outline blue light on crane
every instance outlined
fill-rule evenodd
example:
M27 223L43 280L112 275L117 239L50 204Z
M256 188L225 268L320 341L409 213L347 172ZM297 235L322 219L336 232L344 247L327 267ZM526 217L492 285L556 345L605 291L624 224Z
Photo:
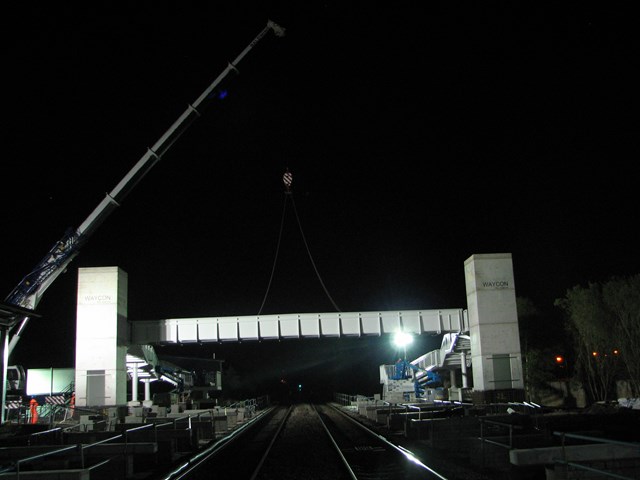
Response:
M226 98L228 95L228 91L229 90L226 89L222 90L213 90L207 97L207 99L213 99L213 98L222 100Z

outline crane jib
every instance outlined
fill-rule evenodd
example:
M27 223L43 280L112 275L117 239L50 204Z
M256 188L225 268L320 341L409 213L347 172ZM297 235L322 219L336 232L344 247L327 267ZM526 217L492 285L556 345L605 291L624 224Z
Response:
M269 20L267 24L245 49L239 54L193 103L189 104L187 108L152 147L148 148L145 153L112 191L108 193L77 230L69 230L62 239L57 242L31 272L25 276L6 298L6 304L34 310L46 289L66 268L79 252L79 249L87 239L135 186L161 158L171 146L201 113L200 108L203 103L227 76L231 72L237 72L236 66L253 47L271 30L278 37L284 36L285 29ZM26 315L17 331L21 332L29 317ZM9 355L17 340L12 338Z

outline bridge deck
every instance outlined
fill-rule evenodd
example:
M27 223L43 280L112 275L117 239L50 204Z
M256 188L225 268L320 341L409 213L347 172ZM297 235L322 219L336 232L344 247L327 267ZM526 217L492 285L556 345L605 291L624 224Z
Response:
M130 322L132 344L163 343L229 342L247 340L335 337L346 336L376 336L403 331L408 333L421 334L427 332L439 333L468 331L468 322L467 311L462 309L424 310L373 312L300 313L251 316L190 318L180 318Z

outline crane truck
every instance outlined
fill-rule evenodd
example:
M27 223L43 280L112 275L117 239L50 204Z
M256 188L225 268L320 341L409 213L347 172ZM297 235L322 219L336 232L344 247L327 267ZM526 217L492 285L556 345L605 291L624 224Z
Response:
M7 390L7 361L19 340L30 318L35 315L35 310L45 291L68 266L79 253L86 241L104 221L122 202L125 197L151 169L202 112L212 98L222 94L221 83L231 73L238 73L237 64L271 31L278 37L284 36L286 30L270 19L267 24L249 44L215 79L163 134L144 154L133 167L97 206L78 228L67 230L62 238L55 243L35 268L24 277L9 294L4 302L10 314L5 321L0 322L0 351L0 375L3 382L0 423L5 422L5 406ZM20 369L11 369L14 373Z

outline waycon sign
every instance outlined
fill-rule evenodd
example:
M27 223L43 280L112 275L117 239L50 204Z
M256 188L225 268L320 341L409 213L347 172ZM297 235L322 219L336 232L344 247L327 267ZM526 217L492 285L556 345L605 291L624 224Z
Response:
M509 282L505 280L502 280L498 281L483 281L481 284L484 289L504 289L509 288Z
M84 302L82 303L87 304L107 304L114 303L112 299L111 295L87 295L83 297Z

